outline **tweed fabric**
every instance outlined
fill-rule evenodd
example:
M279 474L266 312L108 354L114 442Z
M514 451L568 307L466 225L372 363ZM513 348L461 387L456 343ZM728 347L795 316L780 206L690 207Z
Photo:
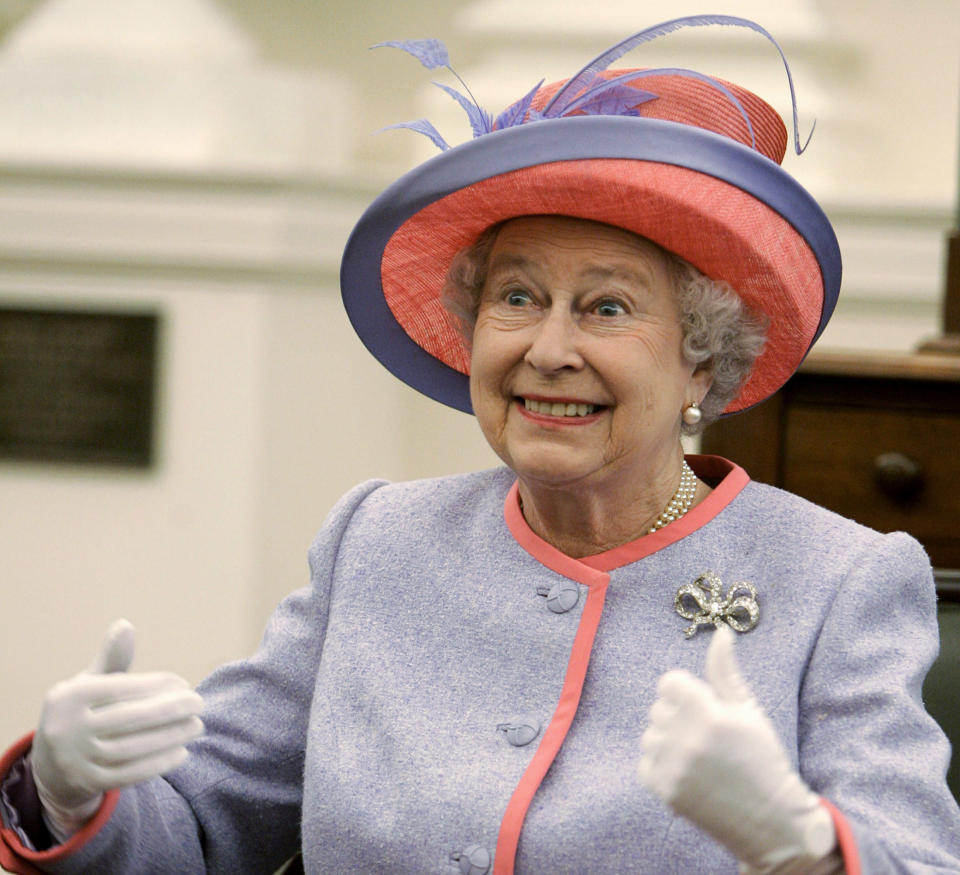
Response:
M502 470L396 485L371 482L352 491L335 508L309 553L313 582L281 603L254 658L220 669L202 685L207 731L183 768L123 793L109 822L77 853L47 868L54 873L270 873L301 844L307 873L456 873L451 855L475 843L493 851L506 802L538 746L512 747L495 726L522 711L549 718L556 704L585 599L567 614L552 614L536 590L564 579L519 545L504 522L503 504L514 475ZM960 816L944 781L949 745L920 702L920 683L936 652L935 596L928 563L919 545L905 534L880 535L771 487L749 483L714 519L649 556L609 570L607 596L576 718L526 817L516 859L518 873L736 873L732 857L645 792L636 775L639 741L660 674L674 667L701 673L710 632L686 639L672 603L678 586L711 569L728 583L748 579L760 589L761 620L753 631L737 638L737 655L746 677L804 778L843 812L854 829L863 873L943 873L960 871Z

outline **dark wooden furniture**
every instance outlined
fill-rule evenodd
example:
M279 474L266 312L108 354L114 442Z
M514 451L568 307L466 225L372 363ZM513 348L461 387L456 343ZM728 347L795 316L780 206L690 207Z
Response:
M923 698L928 712L935 718L951 741L953 754L947 777L948 783L956 799L960 802L960 708L957 694L960 689L960 572L941 571L936 574L937 591L939 598L938 613L941 647L938 657L928 674L923 685Z
M741 464L754 479L777 485L881 531L903 530L913 534L926 548L936 569L941 651L922 688L927 709L950 738L955 752L948 774L949 787L960 802L960 710L957 693L960 681L960 355L925 353L899 355L812 353L798 372L777 395L747 412L713 424L703 435L703 452L721 454ZM946 349L960 334L946 333L940 348Z
M881 531L907 530L925 545L935 567L960 569L960 356L932 353L894 355L822 353L813 352L781 392L752 410L711 425L703 435L703 451L725 456L742 465L754 479L777 485Z
M960 355L960 229L948 236L944 295L942 305L942 335L926 341L920 348L923 352L937 352Z

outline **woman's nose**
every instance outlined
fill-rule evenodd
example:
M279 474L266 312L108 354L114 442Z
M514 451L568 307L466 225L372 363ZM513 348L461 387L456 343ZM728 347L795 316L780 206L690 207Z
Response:
M584 365L577 344L577 328L570 314L559 310L550 310L534 329L534 334L524 359L528 364L541 373L551 373L568 368L577 370Z

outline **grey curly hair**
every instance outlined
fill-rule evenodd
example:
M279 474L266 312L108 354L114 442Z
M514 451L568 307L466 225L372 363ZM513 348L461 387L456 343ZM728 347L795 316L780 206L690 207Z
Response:
M682 352L690 364L707 367L712 373L712 384L700 407L703 415L699 424L692 426L682 423L681 430L688 435L699 433L707 425L717 419L736 396L765 344L766 325L762 318L750 311L729 284L709 278L688 262L653 243L664 256L674 281L683 331ZM451 263L442 292L443 305L456 319L463 336L470 342L487 276L489 260L498 232L505 222L500 222L486 229L473 244L459 251Z

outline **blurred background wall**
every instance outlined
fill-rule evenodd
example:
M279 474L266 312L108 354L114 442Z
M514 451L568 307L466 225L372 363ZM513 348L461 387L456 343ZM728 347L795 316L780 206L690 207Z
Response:
M250 652L275 601L306 582L306 547L331 505L347 488L368 477L410 478L486 467L496 463L469 416L440 408L395 381L356 341L339 304L338 261L349 230L365 205L391 180L435 151L414 132L373 133L387 124L428 116L452 143L470 136L460 110L429 81L454 81L393 49L367 50L380 40L439 37L449 45L454 66L483 105L496 113L542 78L562 78L609 44L649 24L702 9L663 2L593 4L526 0L0 0L0 306L156 313L161 321L154 460L148 468L0 460L1 737L10 741L33 726L43 690L90 660L110 619L125 615L139 628L138 668L171 668L195 682L216 665ZM844 290L836 317L821 346L906 351L938 331L945 234L956 225L960 59L959 0L783 0L779 4L725 0L715 10L756 19L780 39L796 77L801 140L817 121L808 153L785 162L834 219L845 255ZM789 116L787 82L775 49L754 33L726 30L675 34L626 56L635 65L684 64L751 86Z

